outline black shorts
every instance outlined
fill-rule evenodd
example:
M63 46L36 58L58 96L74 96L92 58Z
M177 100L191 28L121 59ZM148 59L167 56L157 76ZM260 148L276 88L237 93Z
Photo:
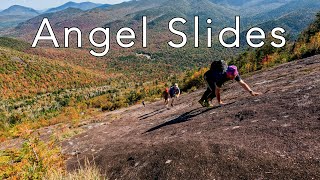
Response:
M168 100L170 95L169 94L168 92L163 92L163 98L166 100Z

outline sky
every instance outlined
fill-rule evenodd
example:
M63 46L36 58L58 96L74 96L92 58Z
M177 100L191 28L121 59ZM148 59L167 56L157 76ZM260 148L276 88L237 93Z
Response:
M0 0L1 1L0 5L0 9L3 10L13 5L20 5L33 8L37 10L42 10L50 8L59 6L65 3L70 1L77 2L86 2L88 1L96 3L109 4L115 4L123 2L129 0Z

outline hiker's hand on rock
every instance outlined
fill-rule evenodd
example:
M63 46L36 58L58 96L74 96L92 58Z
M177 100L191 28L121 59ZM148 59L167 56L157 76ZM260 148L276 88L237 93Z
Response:
M263 94L261 93L252 91L249 93L253 96L257 96Z

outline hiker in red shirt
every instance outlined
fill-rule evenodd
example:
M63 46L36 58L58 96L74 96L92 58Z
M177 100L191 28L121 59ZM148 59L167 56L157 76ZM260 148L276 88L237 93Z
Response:
M169 88L166 88L162 95L164 99L164 103L166 106L167 107L168 107L169 101L169 96L170 96L169 92Z

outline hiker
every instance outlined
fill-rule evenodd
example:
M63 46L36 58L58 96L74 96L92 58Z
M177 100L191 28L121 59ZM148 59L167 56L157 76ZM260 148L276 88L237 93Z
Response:
M166 88L162 95L163 95L164 101L164 105L165 103L166 107L168 107L169 99L169 94L170 96L169 92L169 88Z
M231 80L235 80L247 91L253 96L261 95L259 94L261 93L254 92L241 78L238 72L237 67L233 65L229 66L222 60L218 61L214 61L211 65L210 70L209 70L204 74L204 78L207 84L207 89L200 100L198 102L204 107L210 107L210 103L212 99L216 97L218 102L220 106L224 105L225 104L221 101L220 94L221 88L223 84L227 81Z
M143 99L142 104L145 108L146 104L145 106L145 101Z
M177 83L174 84L174 85L170 87L169 92L171 100L172 98L171 105L173 107L174 100L175 98L179 98L180 94L181 93Z

